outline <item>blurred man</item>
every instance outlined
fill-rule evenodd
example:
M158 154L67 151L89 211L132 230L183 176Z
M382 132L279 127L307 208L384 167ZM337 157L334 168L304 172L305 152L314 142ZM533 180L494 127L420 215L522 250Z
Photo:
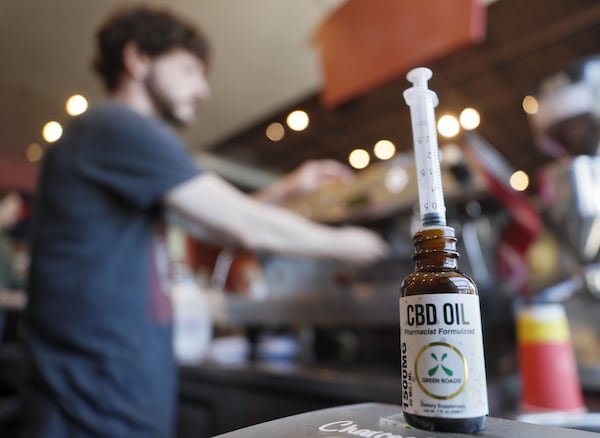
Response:
M28 416L26 436L45 437L168 437L172 435L176 390L176 370L172 349L171 314L162 242L158 230L165 211L177 217L193 232L199 228L214 239L255 250L340 259L362 263L374 261L386 252L386 245L376 234L361 228L330 228L309 221L290 212L246 196L215 175L197 168L168 124L185 125L194 119L197 108L209 95L206 73L208 55L207 44L196 29L168 12L141 7L121 11L107 20L97 34L98 55L95 66L111 97L68 125L60 142L51 149L44 160L34 212L30 275L28 285L29 303L26 315L27 345L34 365L26 403ZM259 194L262 200L280 200L324 178L346 177L339 163L309 164Z

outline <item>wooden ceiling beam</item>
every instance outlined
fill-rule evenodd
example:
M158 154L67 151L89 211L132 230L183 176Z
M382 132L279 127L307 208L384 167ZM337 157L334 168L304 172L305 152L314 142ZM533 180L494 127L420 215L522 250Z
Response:
M549 26L537 29L521 38L512 41L504 42L490 49L486 49L479 54L474 56L459 63L453 63L446 66L444 73L448 82L461 82L474 77L485 71L493 69L502 64L508 63L527 54L556 44L575 33L594 27L598 27L600 22L600 4L595 4L551 23Z

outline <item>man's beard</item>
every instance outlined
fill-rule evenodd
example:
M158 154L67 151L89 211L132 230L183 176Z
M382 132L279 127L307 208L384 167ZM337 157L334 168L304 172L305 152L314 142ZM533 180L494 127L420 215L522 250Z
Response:
M157 85L153 74L150 74L145 81L145 86L149 96L160 118L172 125L179 128L183 127L189 123L182 119L176 114L173 103Z

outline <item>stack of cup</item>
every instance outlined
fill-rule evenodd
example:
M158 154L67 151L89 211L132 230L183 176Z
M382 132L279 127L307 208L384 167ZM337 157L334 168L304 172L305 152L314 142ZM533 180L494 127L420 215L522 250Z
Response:
M523 413L544 412L562 412L577 413L586 412L574 354L571 342L568 324L564 307L559 304L534 304L522 307L517 313L517 336L519 359L519 369L521 377L521 409Z

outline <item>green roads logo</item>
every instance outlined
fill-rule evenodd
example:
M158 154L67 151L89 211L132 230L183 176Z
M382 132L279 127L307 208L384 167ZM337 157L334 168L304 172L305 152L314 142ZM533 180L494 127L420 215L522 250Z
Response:
M447 353L443 353L440 362L438 362L438 358L435 353L430 353L430 356L437 362L435 366L428 370L428 375L431 376L435 375L438 370L440 367L447 376L452 377L454 373L453 372L453 371L443 365L444 360L448 355Z
M444 342L435 342L426 345L420 350L416 358L415 367L415 375L417 383L423 392L434 399L441 400L449 400L460 394L465 388L468 378L468 370L466 360L460 351L454 346Z

